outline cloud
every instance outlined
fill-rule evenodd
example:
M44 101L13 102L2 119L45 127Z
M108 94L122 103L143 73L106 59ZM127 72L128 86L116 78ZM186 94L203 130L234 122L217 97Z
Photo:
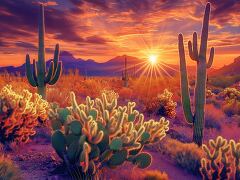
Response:
M181 32L184 36L185 41L192 39L192 33L197 30L199 37L201 32L202 18L207 0L198 0L194 1L184 0L143 0L139 1L135 0L71 0L67 1L57 0L49 0L45 8L46 38L46 43L47 54L52 55L54 44L59 43L62 50L72 51L86 57L95 58L101 57L101 58L124 54L128 54L142 56L143 52L156 47L169 56L176 60L177 54L177 34ZM37 50L38 34L38 17L39 7L38 3L47 0L1 0L0 15L0 27L1 31L0 42L0 54L8 52L23 54L24 52ZM240 8L240 3L236 0L221 1L217 0L209 0L212 5L210 24L209 41L209 46L213 46L221 48L239 45L239 38L235 37L240 32L239 28L240 23L239 19L240 15L238 12Z

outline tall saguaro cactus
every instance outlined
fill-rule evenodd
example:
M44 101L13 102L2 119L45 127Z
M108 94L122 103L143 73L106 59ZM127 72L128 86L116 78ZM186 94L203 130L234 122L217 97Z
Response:
M204 120L204 111L206 96L206 72L207 68L210 68L213 62L214 53L214 49L212 46L210 53L210 57L207 63L206 57L207 47L208 33L209 23L210 7L210 3L207 3L204 16L203 23L201 39L200 50L198 53L197 36L196 32L193 33L193 44L190 40L188 43L189 55L192 60L196 61L197 65L197 73L195 89L195 111L196 112L192 113L191 106L189 91L188 77L187 72L186 64L184 47L183 40L183 35L179 34L178 40L179 40L178 44L179 50L180 64L181 80L181 84L182 102L185 118L187 122L193 125L193 141L200 146L202 145L203 136Z
M129 78L128 80L127 66L127 58L125 55L124 65L124 69L122 77L124 87L128 87L128 82Z
M45 38L45 30L44 9L44 5L40 5L39 26L39 31L38 29L39 37L39 42L38 57L38 61L33 60L33 71L31 70L31 66L30 57L27 53L26 58L26 72L27 78L31 86L36 87L37 87L39 95L40 94L45 100L46 96L46 84L53 85L57 82L61 74L62 68L62 62L59 61L59 46L60 45L56 44L54 55L54 58L49 67L48 72L46 72L45 53L44 36Z

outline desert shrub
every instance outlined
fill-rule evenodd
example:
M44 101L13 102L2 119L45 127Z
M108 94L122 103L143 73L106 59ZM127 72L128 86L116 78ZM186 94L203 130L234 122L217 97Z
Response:
M179 166L184 169L194 174L200 174L199 169L201 165L200 163L202 156L203 158L203 153L201 149L196 144L192 143L183 143L177 140L172 139L168 138L165 138L165 141L162 143L160 143L159 150L161 153L165 154Z
M171 118L175 118L176 114L175 108L176 110L177 103L172 100L173 93L169 92L166 88L163 93L157 96L157 97L152 99L145 102L145 106L144 111L148 113L149 114L155 113L155 114Z
M226 117L222 110L217 108L212 104L207 104L205 107L205 127L209 129L214 128L218 130L221 130L221 125L224 121L226 118Z
M231 100L229 100L223 104L222 108L223 110L227 116L240 115L240 101L237 101L233 99Z
M122 100L123 99L127 99L128 100L132 98L133 94L133 90L129 88L123 87L118 91L118 93Z
M118 99L119 97L118 93L117 93L113 90L109 90L105 89L101 91L100 96L102 94L106 94L107 100L110 101L113 99Z
M3 180L21 180L20 173L19 169L15 166L11 160L7 158L2 155L0 157L0 179Z
M231 86L236 83L240 81L240 76L238 75L234 75L236 76L221 76L213 77L209 79L208 84L212 85L216 87L226 88Z
M142 179L145 180L168 180L168 175L164 172L163 172L156 170L148 170L144 172L143 171Z
M235 88L226 88L223 90L224 91L220 93L219 96L224 98L226 100L234 100L232 99L239 101L240 101L240 91Z
M39 120L44 123L47 118L47 113L48 103L44 100L37 94L31 94L28 90L24 90L20 93L15 92L10 85L5 85L0 92L0 142L4 144L8 142L14 141L19 142L27 142L30 136L34 136L35 132L34 128L39 124Z
M56 152L63 160L67 166L69 173L73 173L73 170L77 170L82 178L97 178L99 172L103 167L115 168L127 161L128 161L140 168L146 168L151 164L152 158L150 154L142 151L145 144L149 144L157 142L164 138L168 129L169 122L162 118L157 122L153 120L144 121L144 115L133 109L137 105L133 102L128 102L127 106L118 106L116 97L110 99L104 92L101 97L91 101L90 97L86 97L86 104L77 104L75 95L72 91L70 94L71 100L71 106L66 108L59 108L55 105L50 111L49 116L52 122L54 132L52 136L52 144Z
M235 140L230 140L229 142L221 136L217 136L216 140L211 139L210 141L209 139L209 146L205 145L202 146L203 149L206 155L206 158L202 158L201 161L201 169L200 169L203 179L240 179L240 163L239 165L240 159L240 141L238 142L233 141Z
M214 94L211 90L207 90L206 93L206 98L211 98L215 95Z
M225 90L220 93L219 94L218 98L224 99L224 101L222 105L222 108L226 115L231 116L236 115L240 115L240 91L235 88L226 88Z

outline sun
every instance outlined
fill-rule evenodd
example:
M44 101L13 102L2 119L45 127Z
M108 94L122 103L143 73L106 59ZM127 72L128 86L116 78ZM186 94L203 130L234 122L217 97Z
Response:
M157 55L149 55L148 59L151 65L156 65L157 63Z

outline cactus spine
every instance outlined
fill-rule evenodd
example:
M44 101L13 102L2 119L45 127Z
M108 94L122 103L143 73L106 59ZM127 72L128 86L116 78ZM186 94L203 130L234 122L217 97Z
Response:
M193 45L191 41L188 42L189 55L191 59L197 62L197 77L195 89L195 113L193 114L191 109L191 105L189 92L189 88L187 72L186 64L184 47L183 40L183 35L179 34L178 40L179 40L178 46L179 50L180 64L181 80L181 84L182 102L185 118L189 124L193 124L193 141L200 146L202 145L203 134L204 120L204 110L206 95L206 69L211 67L213 62L214 52L214 48L211 48L210 55L208 62L206 62L207 43L208 37L209 18L210 12L210 3L207 3L204 16L202 31L201 40L200 51L198 54L197 39L197 34L195 31L193 34Z
M128 87L128 82L129 78L128 80L127 66L127 58L125 55L124 65L124 69L122 77L124 87Z
M39 93L45 100L46 96L46 84L53 85L57 82L61 74L62 68L62 62L59 62L59 46L60 45L56 44L53 61L51 62L48 70L48 74L46 71L45 56L45 47L44 43L45 31L44 8L44 7L41 3L40 7L39 26L39 42L38 57L38 61L33 60L33 73L31 69L30 57L27 53L26 58L26 72L27 78L31 86L36 87L37 87L38 91L38 95Z

